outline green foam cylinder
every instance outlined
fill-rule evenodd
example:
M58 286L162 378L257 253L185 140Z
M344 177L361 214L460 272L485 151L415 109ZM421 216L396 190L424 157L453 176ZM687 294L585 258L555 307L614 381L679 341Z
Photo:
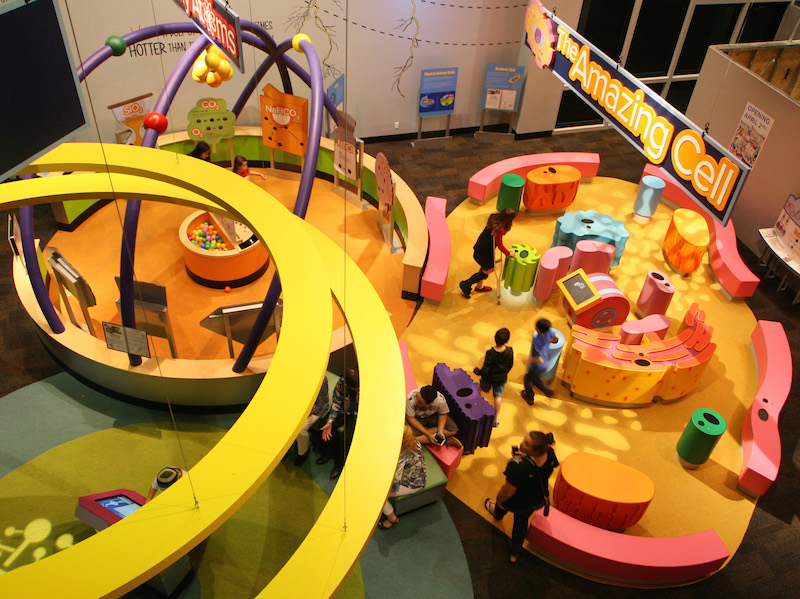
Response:
M503 279L505 286L510 289L513 294L518 295L531 289L533 284L540 260L540 256L536 248L523 243L511 245L511 250L515 252L516 256L506 258L503 271Z
M506 208L510 208L516 212L519 211L521 201L525 185L525 180L522 176L511 173L502 176L500 188L497 199L497 210L501 211Z
M677 452L685 468L695 468L705 463L722 435L726 429L726 424L724 418L714 410L702 408L694 411L677 444Z

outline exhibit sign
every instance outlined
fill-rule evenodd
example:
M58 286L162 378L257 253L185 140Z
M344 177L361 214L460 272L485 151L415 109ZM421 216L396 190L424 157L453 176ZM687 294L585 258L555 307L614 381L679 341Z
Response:
M524 75L524 67L511 65L488 64L485 77L483 110L491 110L513 112L518 110Z
M453 114L457 81L458 68L443 68L439 69L423 69L421 73L420 96L418 113L419 117L446 115Z
M143 95L108 106L118 123L124 127L124 129L116 131L117 142L121 144L141 146L144 133L143 121L145 116L150 112L150 97L154 94L148 93Z
M786 201L774 227L777 238L781 241L795 262L800 262L800 199L791 194Z
M242 60L242 35L239 16L231 10L227 3L220 0L173 0L197 26L203 34L227 56L240 72L244 73L244 68Z
M652 163L659 166L672 176L703 210L725 226L749 172L749 167L657 94L558 18L548 14L556 29L556 48L550 68L572 91L616 129ZM526 32L528 38L536 32ZM531 7L539 3L533 0Z
M201 98L188 113L187 133L194 142L203 141L214 147L220 140L234 138L236 118L234 113L228 110L226 101L220 98Z
M730 146L730 151L749 166L753 167L775 120L748 101Z
M337 126L333 132L334 146L334 170L341 175L351 179L355 179L357 175L357 139L354 133L356 122L352 116L342 110L338 110L337 115Z
M343 73L327 90L327 94L337 111L344 108L345 92L345 76ZM335 127L335 120L326 111L327 118L328 136L330 136Z
M126 353L150 358L151 356L145 331L104 321L102 323L107 346L108 349L114 350Z
M307 99L278 91L273 85L269 84L263 88L263 94L260 98L262 133L262 142L267 147L291 153L297 155L304 155L307 143L308 103Z

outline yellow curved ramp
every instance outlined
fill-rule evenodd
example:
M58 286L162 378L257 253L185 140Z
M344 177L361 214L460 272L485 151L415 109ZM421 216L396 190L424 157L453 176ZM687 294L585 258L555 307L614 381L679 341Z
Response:
M302 585L304 596L328 596L341 584L369 538L379 514L395 468L402 427L403 370L392 326L374 291L358 268L334 245L283 208L273 197L229 172L203 162L155 150L116 145L64 144L35 162L27 171L88 170L110 171L100 176L91 175L94 197L143 197L149 195L218 211L222 205L264 237L280 273L284 290L284 327L271 369L247 409L219 444L190 471L190 475L126 519L74 547L0 577L0 592L8 596L119 596L151 577L212 533L266 479L296 435L311 406L327 362L332 321L328 303L331 289L344 311L358 350L361 369L361 399L359 422L346 468L325 510L297 552L267 589L264 595L293 593ZM7 208L28 203L71 199L77 191L63 186L71 176L5 184L0 204ZM301 268L293 268L296 246L310 247L310 240L325 250L319 261L304 260Z

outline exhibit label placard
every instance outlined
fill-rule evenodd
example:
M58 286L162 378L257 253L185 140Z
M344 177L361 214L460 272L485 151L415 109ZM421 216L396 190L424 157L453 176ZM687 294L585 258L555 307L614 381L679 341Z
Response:
M440 69L428 69L421 72L420 96L418 116L448 115L454 113L454 106L458 72L458 68L442 68Z
M524 67L512 65L488 64L485 77L483 110L491 110L513 112L518 110L524 75Z
M102 323L108 349L116 350L121 352L150 358L151 356L145 331L104 321Z
M654 164L658 165L675 178L700 207L723 225L727 223L749 171L749 167L657 94L558 18L548 14L556 29L555 52L550 67L553 73L588 105L607 121ZM532 0L529 10L540 4L537 0ZM529 38L537 32L525 32Z
M261 119L262 127L262 143L267 147L301 156L305 154L308 134L308 99L280 92L273 85L269 84L263 88L263 94L260 98Z
M244 74L244 68L242 60L242 35L239 16L225 3L219 0L173 0L197 26L204 35L221 50L240 71Z

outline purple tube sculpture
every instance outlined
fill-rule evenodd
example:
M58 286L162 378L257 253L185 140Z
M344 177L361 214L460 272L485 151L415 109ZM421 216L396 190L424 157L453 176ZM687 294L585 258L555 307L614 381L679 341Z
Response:
M65 328L49 298L38 264L38 257L34 243L33 206L22 206L20 210L20 229L23 254L34 294L46 320L55 335L65 332Z
M312 45L302 39L299 44L308 61L311 84L311 101L307 150L306 157L293 213L301 218L305 217L316 172L316 167L318 160L322 126L323 104L323 79L320 61ZM272 314L281 290L280 282L276 272L267 295L248 338L233 366L233 372L243 372L249 363Z

